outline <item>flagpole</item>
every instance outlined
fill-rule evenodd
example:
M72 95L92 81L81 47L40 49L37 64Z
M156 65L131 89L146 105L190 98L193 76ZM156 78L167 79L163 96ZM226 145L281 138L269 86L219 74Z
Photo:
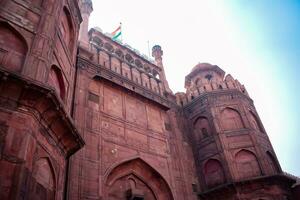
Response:
M121 37L121 42L123 42L123 34L122 27L122 23L120 21L120 25Z
M149 40L147 41L148 47L148 56L150 59L150 49Z

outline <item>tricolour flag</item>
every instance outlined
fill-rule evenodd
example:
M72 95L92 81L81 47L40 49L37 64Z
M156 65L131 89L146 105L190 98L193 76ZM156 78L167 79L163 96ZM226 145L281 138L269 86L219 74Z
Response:
M116 40L120 37L122 33L121 28L121 22L119 26L115 31L114 30L111 34L112 36L112 40Z

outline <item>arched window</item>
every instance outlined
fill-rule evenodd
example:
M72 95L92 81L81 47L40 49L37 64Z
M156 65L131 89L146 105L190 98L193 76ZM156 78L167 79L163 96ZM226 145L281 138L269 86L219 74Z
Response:
M211 159L207 161L204 166L204 173L206 184L208 187L212 187L223 183L225 182L225 178L223 168L221 164L218 160L214 159Z
M221 122L224 130L236 130L244 128L244 125L241 117L238 111L235 110L230 108L226 108L222 111L221 116Z
M267 156L268 165L271 170L271 173L274 174L280 173L280 169L276 160L274 156L268 151L266 152Z
M250 110L250 122L252 126L255 130L257 130L261 132L264 132L262 127L256 116L257 115L254 115Z
M211 129L208 121L206 117L199 117L194 124L194 134L196 141L198 141L211 135Z
M25 59L27 51L27 47L25 39L12 27L9 24L0 22L0 66L1 66L9 70L16 72L20 72L23 66Z
M247 150L240 150L235 156L235 158L237 166L239 178L241 179L259 176L261 175L261 172L259 164L255 155L251 152Z
M55 88L56 92L58 93L62 100L65 100L66 93L66 89L63 76L60 69L57 66L53 65L50 70L49 79L48 78L48 83Z
M60 31L61 31L63 39L66 45L71 53L72 54L74 46L75 40L75 33L72 22L70 13L66 7L64 7L62 16L61 21Z

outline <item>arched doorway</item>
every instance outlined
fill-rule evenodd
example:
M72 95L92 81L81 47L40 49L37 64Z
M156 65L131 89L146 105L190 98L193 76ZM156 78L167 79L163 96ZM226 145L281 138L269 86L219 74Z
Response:
M140 158L136 158L122 163L113 168L108 174L104 188L105 194L105 199L110 200L147 200L174 200L170 189L167 183L161 175L154 169L148 164Z

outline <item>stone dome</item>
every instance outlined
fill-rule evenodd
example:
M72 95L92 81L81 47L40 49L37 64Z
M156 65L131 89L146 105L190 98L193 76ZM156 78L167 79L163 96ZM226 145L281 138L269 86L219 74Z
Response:
M199 69L207 69L216 67L216 65L213 65L209 63L198 63L197 65L192 68L191 72L193 72Z

